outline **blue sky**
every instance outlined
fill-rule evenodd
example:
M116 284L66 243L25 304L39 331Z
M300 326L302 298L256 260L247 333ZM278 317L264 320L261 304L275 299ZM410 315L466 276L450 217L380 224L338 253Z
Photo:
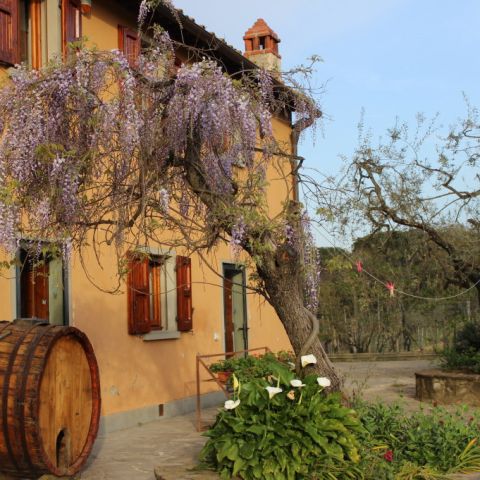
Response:
M393 124L396 116L413 123L417 111L433 117L439 111L441 123L448 126L466 111L461 92L466 92L474 105L480 106L480 59L478 52L480 33L478 22L480 15L480 1L476 0L342 0L175 0L175 5L239 49L243 50L243 33L260 17L264 18L283 40L280 45L284 69L297 65L313 54L319 54L325 61L319 65L315 80L318 87L327 81L327 89L321 100L327 118L323 135L319 135L315 144L307 140L303 142L301 153L308 157L308 164L333 175L339 168L338 154L351 154L357 142L357 125L364 107L366 124L377 135Z
M304 139L299 153L307 158L305 166L315 168L328 175L336 175L341 167L340 155L351 156L357 144L359 119L363 108L366 127L371 129L375 139L394 124L396 117L413 125L418 111L431 118L439 112L439 122L447 128L466 112L463 91L474 105L480 108L480 57L478 53L480 6L480 0L328 0L175 0L175 5L243 52L243 34L259 17L264 18L282 39L280 46L284 70L302 63L313 54L319 54L325 61L319 65L315 78L316 86L327 84L321 102L326 117L323 132L317 136L315 143L309 138ZM324 231L316 240L322 245L343 244L347 240L330 236Z

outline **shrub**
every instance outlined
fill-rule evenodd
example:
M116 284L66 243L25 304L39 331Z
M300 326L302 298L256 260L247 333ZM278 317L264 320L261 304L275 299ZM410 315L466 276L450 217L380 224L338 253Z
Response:
M464 370L476 373L480 373L480 323L467 323L457 332L454 348L446 349L442 352L442 368L450 370Z
M468 350L460 352L454 349L445 349L441 355L441 368L448 370L462 370L478 374L480 371L480 351Z
M215 424L206 434L209 438L201 453L202 464L219 472L223 480L237 476L246 480L437 480L447 479L450 473L480 471L480 448L477 443L480 433L480 411L469 416L466 407L452 413L441 407L428 412L422 410L414 413L408 413L399 405L372 404L357 402L354 410L344 407L338 395L326 395L320 385L329 383L310 375L302 381L296 380L293 372L272 353L260 358L236 363L238 372L242 371L249 380L239 383L236 375L232 375L234 398L226 402L225 409L219 412ZM261 368L249 370L256 361L260 362ZM250 378L255 372L263 375L258 378Z
M210 369L213 373L217 373L221 371L228 371L234 373L239 381L246 382L255 379L266 378L271 375L279 376L283 378L290 375L292 361L295 359L287 352L280 352L276 354L270 352L260 356L234 357L211 364Z
M251 480L256 479L275 480L355 478L361 478L361 474L355 467L359 460L358 445L355 434L361 430L361 425L354 411L341 405L339 395L325 395L314 376L308 376L303 380L304 386L293 388L289 382L295 377L291 371L271 383L264 379L256 379L237 386L234 399L225 405L229 408L220 412L214 425L206 434L209 438L201 453L201 461L219 472L222 479L230 479L237 474L241 479Z
M378 480L389 479L442 478L445 473L480 471L480 449L476 443L480 433L480 416L478 412L469 417L465 408L459 409L452 413L441 407L435 408L430 412L420 411L408 415L399 405L368 404L364 403L357 406L357 410L365 431L361 436L363 461L361 465L366 477ZM384 471L383 477L373 471L371 478L369 471L379 465ZM385 462L385 451L391 451L391 462Z
M457 333L454 350L460 353L467 352L480 352L480 324L475 322L466 323Z

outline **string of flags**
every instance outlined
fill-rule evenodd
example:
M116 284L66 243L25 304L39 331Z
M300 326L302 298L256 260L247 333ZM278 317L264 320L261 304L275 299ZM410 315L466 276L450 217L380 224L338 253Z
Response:
M394 282L388 281L384 281L378 278L370 272L364 269L363 264L361 260L354 260L343 252L342 252L344 256L350 260L354 265L358 273L363 273L369 276L376 281L384 286L389 292L390 297L394 297L398 293L399 295L403 295L422 300L433 301L440 301L453 299L463 295L469 292L473 289L480 285L480 279L473 285L467 289L460 292L456 294L442 297L427 297L413 294L396 289Z
M388 282L384 283L385 286L389 292L391 298L395 296L395 285L393 282L387 281ZM364 271L362 262L358 259L355 264L356 264L356 268L358 273L362 273Z
M395 296L395 294L406 296L420 300L431 301L443 301L457 298L468 293L480 285L480 279L468 288L458 293L451 295L440 297L430 297L413 294L396 288L394 282L386 282L378 278L373 274L364 268L363 263L359 260L354 260L351 256L346 253L344 249L338 247L330 238L332 237L332 233L325 229L323 225L318 223L316 224L312 223L313 229L335 249L339 251L349 262L356 267L358 273L364 273L380 284L384 285L389 292L391 297ZM320 228L326 232L329 237L327 237L320 231Z

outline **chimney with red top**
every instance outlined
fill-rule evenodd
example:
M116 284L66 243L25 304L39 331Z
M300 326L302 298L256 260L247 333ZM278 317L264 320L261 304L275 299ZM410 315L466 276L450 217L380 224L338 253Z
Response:
M281 58L278 47L280 40L278 36L268 25L263 19L258 19L252 27L246 32L244 37L245 45L245 51L244 55L259 66L273 72L279 72L281 69Z

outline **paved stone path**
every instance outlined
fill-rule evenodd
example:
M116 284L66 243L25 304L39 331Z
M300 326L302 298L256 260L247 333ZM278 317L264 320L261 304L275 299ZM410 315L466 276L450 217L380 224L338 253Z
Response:
M85 471L78 477L82 480L155 480L154 468L158 466L169 467L168 476L173 466L185 471L186 469L195 465L200 451L206 439L196 432L194 414L184 416L165 419L133 428L112 433L98 439L93 453ZM182 479L188 479L187 474L183 476L165 478L165 480Z
M206 439L195 431L194 414L166 419L126 430L115 432L98 439L94 451L84 472L78 477L82 480L155 480L154 470L157 466L157 480L209 480L219 478L211 472L201 474L187 471L196 464L199 452ZM341 363L335 365L345 378L347 392L359 392L368 400L380 399L389 402L403 398L410 408L418 408L419 404L414 398L415 388L414 372L419 370L431 368L431 362L423 360L409 360L409 361ZM203 415L213 417L216 409L211 409ZM473 478L480 480L479 476Z

